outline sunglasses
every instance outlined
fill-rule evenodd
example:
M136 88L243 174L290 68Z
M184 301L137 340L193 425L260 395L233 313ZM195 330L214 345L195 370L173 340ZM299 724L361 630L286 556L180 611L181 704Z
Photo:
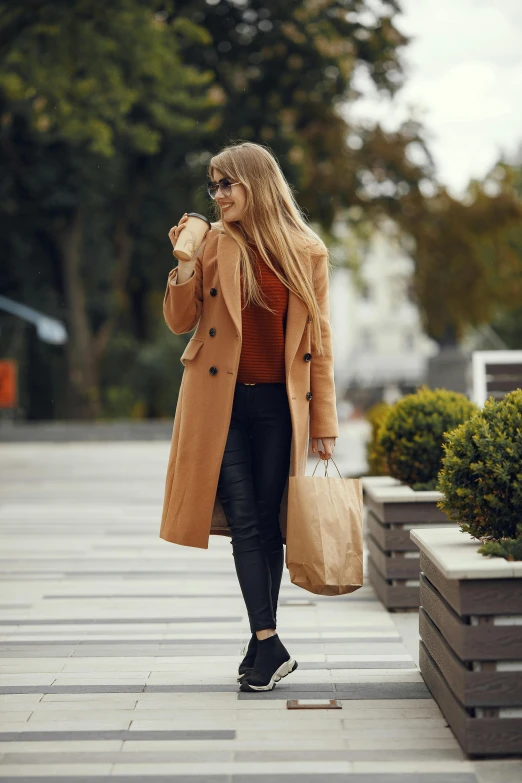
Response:
M230 182L227 178L223 178L217 183L210 181L207 186L207 191L209 195L214 200L220 188L225 196L230 196L232 191L232 187L241 183L235 182Z

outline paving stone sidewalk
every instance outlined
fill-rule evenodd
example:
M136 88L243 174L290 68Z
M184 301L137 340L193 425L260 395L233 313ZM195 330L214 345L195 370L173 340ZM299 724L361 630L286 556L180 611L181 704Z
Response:
M299 669L268 694L240 694L234 675L249 633L228 539L213 538L208 551L171 546L158 538L168 442L84 443L0 443L0 781L96 781L228 783L509 783L522 781L522 760L473 761L464 756L416 668L416 615L387 614L368 585L350 596L330 598L316 597L293 586L284 574L278 632L299 662ZM343 710L288 711L287 699L339 699Z

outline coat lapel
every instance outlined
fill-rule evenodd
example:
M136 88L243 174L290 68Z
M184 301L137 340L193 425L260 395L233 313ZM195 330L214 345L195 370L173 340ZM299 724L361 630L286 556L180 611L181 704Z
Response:
M241 295L240 288L240 259L239 246L228 235L220 234L218 238L217 255L218 274L225 303L238 332L242 337ZM306 307L302 300L291 291L289 291L285 344L285 357L286 377L288 378L291 366L301 340L307 320L308 314Z

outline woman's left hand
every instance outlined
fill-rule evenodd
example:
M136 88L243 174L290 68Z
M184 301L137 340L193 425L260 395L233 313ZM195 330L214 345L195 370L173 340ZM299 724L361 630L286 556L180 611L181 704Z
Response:
M323 438L312 438L312 452L315 453L318 451L318 440L322 441L324 451L319 451L319 455L323 460L327 460L331 458L335 447L336 437L325 437Z

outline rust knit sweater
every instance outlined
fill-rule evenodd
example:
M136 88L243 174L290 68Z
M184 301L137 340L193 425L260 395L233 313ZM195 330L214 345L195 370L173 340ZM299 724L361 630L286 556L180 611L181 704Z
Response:
M289 292L256 252L256 259L259 265L259 270L255 267L256 276L261 288L263 298L276 314L254 304L245 308L243 293L241 293L242 313L242 346L238 371L237 383L285 383L285 331Z

